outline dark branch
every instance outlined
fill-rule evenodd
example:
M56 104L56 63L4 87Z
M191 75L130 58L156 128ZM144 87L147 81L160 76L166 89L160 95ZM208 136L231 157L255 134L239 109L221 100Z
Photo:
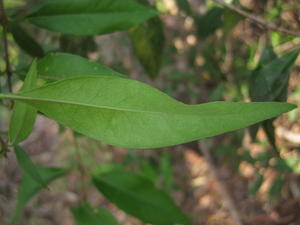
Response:
M280 32L286 34L298 37L300 37L300 33L295 32L282 27L280 27L275 24L264 20L258 16L247 12L235 5L227 3L222 0L212 0L219 4L230 9L247 18L258 24L259 24L272 30Z

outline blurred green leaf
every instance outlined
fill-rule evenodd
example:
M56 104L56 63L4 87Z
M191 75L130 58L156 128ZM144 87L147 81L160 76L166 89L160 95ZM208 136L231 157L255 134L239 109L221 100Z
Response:
M92 172L95 176L100 176L102 174L107 173L113 171L120 171L124 170L124 166L122 164L112 163L104 163L102 164L97 166Z
M297 156L290 156L288 157L287 157L283 159L285 162L285 163L290 169L293 173L299 174L300 172L300 158Z
M229 33L237 24L240 21L245 18L243 16L235 12L230 9L226 9L224 10L223 19L223 28L225 33Z
M97 45L95 41L93 36L81 36L71 35L61 34L59 40L60 50L63 52L82 56L83 57L88 58L88 54L91 52L96 52L97 50Z
M220 101L224 99L224 97L223 97L226 90L226 88L225 84L221 83L211 92L210 96L210 100L213 101Z
M273 181L268 193L270 198L273 199L278 199L281 195L280 196L283 187L284 185L284 177L283 179L282 175L280 175L273 180L275 181Z
M212 153L217 156L229 155L231 157L237 156L237 151L238 147L234 146L226 145L227 146L223 146L216 148L216 150Z
M256 176L256 179L252 185L251 184L250 190L250 194L254 196L256 195L256 194L259 190L264 181L264 175L263 175L260 173L259 172Z
M189 3L188 0L176 0L177 7L187 15L189 16L193 16L191 15L193 14Z
M157 179L157 172L150 163L146 160L142 160L140 163L140 169L143 175L153 182L154 183L156 183Z
M28 174L30 177L44 188L47 188L47 186L45 182L42 177L41 177L37 168L33 163L29 156L26 152L27 151L19 146L15 146L15 152L16 156L19 166L23 169L24 173Z
M299 173L300 169L300 161L299 157L294 156L290 156L290 157L279 159L277 159L276 163L273 165L273 169L274 168L281 172L290 172Z
M160 169L164 179L163 180L163 184L164 190L168 191L172 191L171 190L173 186L173 174L171 160L169 155L167 152L163 152L163 153L160 160Z
M26 139L30 134L33 128L35 121L37 113L37 110L31 106L28 105L21 102L16 102L14 105L10 122L8 134L9 140L10 143L15 144L20 142ZM28 91L37 86L37 64L34 60L28 72L24 81L24 83L21 89L21 91Z
M262 67L267 65L269 63L278 58L272 46L268 45L263 49L263 50L258 64L256 68L252 73L252 76L250 77L249 92L253 92L254 90L251 89L255 88L255 83L254 85L256 74L258 74ZM252 140L255 140L258 130L262 123L258 123L250 127L249 129ZM266 122L266 126L270 123ZM256 101L254 100L253 100L251 101ZM251 95L253 95L252 93Z
M263 152L259 154L254 157L255 162L258 162L262 164L267 165L269 161L272 157L272 155L271 155L267 152Z
M24 30L20 24L16 23L11 23L9 26L9 30L12 34L16 43L18 44L20 48L30 55L34 57L43 57L44 55L44 51L42 47L28 34L26 30Z
M26 173L24 173L22 179L18 192L17 197L17 205L12 221L14 223L20 220L22 209L29 200L37 193L41 190L42 190L43 186L42 186L34 180L31 176ZM65 169L49 167L46 167L36 166L38 172L47 185L56 179L63 176L68 173L69 170Z
M278 58L278 57L274 51L274 48L270 45L268 45L263 49L262 54L260 57L258 65L256 69L256 72L260 72L259 71L263 66L265 66L270 63L274 60Z
M276 142L275 129L274 125L273 124L274 119L271 119L261 122L263 128L265 133L266 133L269 143L273 146L273 148L277 150Z
M155 17L140 25L129 30L129 37L130 37L133 49L138 58L140 62L143 66L145 70L151 78L155 78L158 76L159 72L162 62L165 40L163 26L162 22L159 17Z
M244 151L242 155L241 156L241 160L245 161L253 165L255 164L256 160L251 156L249 151Z
M7 152L3 146L1 144L0 147L0 158L5 157L7 153Z
M294 63L300 51L296 50L288 53L279 58L278 59L271 46L267 46L264 50L257 68L253 72L251 78L250 76L249 91L250 97L252 101L274 101L285 102L287 98L288 85L289 79L289 73L290 69ZM259 126L262 125L270 143L276 150L275 137L275 133L272 119L263 122L255 125L250 128L250 133L253 140L255 139Z
M88 75L92 75L115 76L125 76L121 74L97 63L91 61L85 58L75 55L64 53L52 53L39 60L37 66L38 70L38 74L48 79L53 80L58 80L65 79L73 77Z
M94 208L87 203L83 203L77 207L72 208L71 211L74 217L75 221L77 225L119 225L119 224L116 220L106 209L102 208Z
M199 16L195 16L194 19L196 23L198 37L201 39L205 39L206 38L215 32L217 29L222 27L223 25L222 17L224 13L224 9L219 7L214 7L208 11L205 15Z
M186 216L175 204L169 196L164 192L156 188L150 180L143 176L131 172L123 171L114 171L93 177L93 183L104 196L127 213L136 217L147 223L151 223L157 225L168 225L173 224L192 225L191 221Z
M209 73L211 79L216 81L220 83L220 81L225 81L227 80L226 76L222 71L220 63L221 59L222 60L216 53L216 52L211 51L212 46L210 46L208 45L203 51L202 53L205 60L204 67Z
M55 82L33 90L15 94L0 94L0 98L6 98L27 103L46 115L82 134L110 144L130 148L156 148L184 143L242 128L266 119L274 117L295 108L295 105L275 102L259 103L215 102L196 105L186 105L143 83L136 81L114 76L85 76L67 79Z
M40 27L54 31L56 31L67 34L84 35L90 35L111 33L116 31L125 30L131 27L142 23L152 17L158 14L155 10L141 4L134 0L87 0L51 0L43 3L30 12L27 17L28 21Z
M23 6L26 4L24 0L4 0L4 7L7 8L11 8Z
M300 51L296 50L286 54L279 58L277 58L266 64L262 66L260 65L258 70L255 70L250 79L250 90L249 88L250 96L252 101L274 101L283 100L283 96L285 96L287 84L289 79L289 72L291 67L294 63Z

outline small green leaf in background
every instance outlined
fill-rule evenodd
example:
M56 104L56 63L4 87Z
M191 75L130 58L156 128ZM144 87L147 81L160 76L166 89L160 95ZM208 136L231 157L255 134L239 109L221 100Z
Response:
M78 76L91 75L119 76L124 76L119 73L114 71L107 67L106 67L82 57L75 55L64 53L52 53L39 60L37 66L38 70L38 74L48 79L53 80L59 80Z
M188 0L176 0L177 7L187 15L189 16L193 16L191 15L193 14L189 3Z
M33 57L37 57L39 58L44 56L44 51L42 47L28 34L26 30L24 30L20 24L16 23L11 23L9 26L9 30L12 34L15 41L19 46L20 48Z
M159 225L168 225L173 224L192 225L191 221L186 216L175 204L171 198L163 191L157 189L151 181L145 177L128 171L116 170L95 176L93 176L93 183L102 194L109 200L127 213L138 218L144 222Z
M93 36L81 36L73 35L61 34L59 40L60 51L64 52L65 53L69 53L81 56L87 58L88 58L89 53L93 52L97 52L98 48L98 47Z
M142 23L157 14L156 10L138 3L136 0L77 0L50 0L40 5L27 16L28 21L38 26L43 28L68 34L83 35L90 35L111 33L116 31L125 30L131 27Z
M255 176L257 176L255 181L253 183L250 188L250 194L254 196L256 195L264 181L264 175L260 173L259 173Z
M250 95L252 101L286 101L287 84L289 80L289 72L291 67L294 63L298 56L300 50L295 50L284 55L271 61L264 65L259 64L259 69L254 71L250 79L250 87L249 91ZM271 53L264 53L266 54L270 54L270 58L275 56ZM262 60L268 60L263 57ZM265 51L270 51L269 49Z
M275 181L273 181L268 193L271 200L275 200L279 198L280 195L281 197L281 194L280 194L285 183L284 178L282 175L283 174L278 174L280 175L273 180Z
M17 199L17 206L13 216L12 221L15 222L19 221L21 216L22 210L23 208L30 199L41 190L44 188L31 177L31 176L24 172L20 186L18 190ZM53 181L58 178L63 176L69 172L69 170L65 169L49 167L46 167L36 166L36 168L42 178L45 182L46 185L50 184Z
M106 143L127 148L155 148L185 143L207 137L213 136L245 127L266 119L272 118L295 108L295 105L275 102L259 103L213 102L196 105L186 105L143 83L136 81L114 76L85 76L72 78L54 82L37 89L17 94L0 94L0 98L13 99L31 105L44 114L60 123L73 129L78 132Z
M289 79L289 73L290 69L294 63L298 56L300 51L296 50L288 53L278 58L273 50L272 46L266 46L262 53L259 63L256 69L254 70L250 79L249 87L249 91L250 97L252 101L273 101L284 102L287 100L287 96ZM253 140L255 140L258 128L262 125L270 143L276 149L275 131L273 123L273 119L271 119L255 125L250 128L250 133Z
M156 183L158 176L157 172L150 162L147 160L139 160L140 164L139 167L141 168L139 168L143 175L144 176L146 177L154 183Z
M281 159L277 159L272 167L276 169L277 171L282 172L291 172L297 174L299 174L300 170L300 158L296 156L289 156Z
M41 185L43 188L47 188L47 186L45 182L42 177L41 177L37 168L33 163L29 156L26 152L27 151L19 146L15 146L15 152L16 156L19 166L23 169L24 173L28 174L31 178Z
M224 31L225 33L229 33L237 24L240 21L245 18L243 16L235 12L228 8L224 10L223 17L223 25Z
M87 203L83 203L77 207L71 209L71 211L75 220L76 224L77 225L119 225L119 224L116 220L106 209L102 208L94 208Z
M249 91L250 97L252 101L257 101L255 100L256 96L255 89L257 88L255 82L257 74L258 74L262 67L266 65L277 58L277 56L272 46L268 45L263 49L261 56L260 55L260 59L256 68L252 73L252 75L250 78L249 87ZM258 130L262 123L259 123L249 127L250 135L252 139L253 141L254 139L255 141ZM265 122L268 124L271 122Z
M219 7L214 7L208 11L205 15L197 16L194 17L194 19L196 23L197 30L197 34L200 39L204 39L211 35L212 34L219 28L223 25L222 18L222 17L224 13L224 9Z
M8 9L11 8L24 6L26 3L22 0L4 0L4 8Z
M129 30L129 36L131 40L132 46L134 51L145 70L152 79L156 78L158 76L159 72L162 62L164 48L165 42L164 32L162 22L159 17L155 17L140 25Z
M9 129L8 133L9 141L11 144L15 144L20 142L26 139L30 134L33 128L35 121L37 113L37 110L31 106L28 105L21 102L16 102L13 108L12 115L10 121ZM28 72L24 81L24 83L21 89L21 91L27 91L35 87L36 87L37 77L37 64L34 60Z
M163 184L164 190L169 191L172 189L173 183L173 174L171 160L169 155L167 152L163 152L163 153L160 160L160 169L163 176Z

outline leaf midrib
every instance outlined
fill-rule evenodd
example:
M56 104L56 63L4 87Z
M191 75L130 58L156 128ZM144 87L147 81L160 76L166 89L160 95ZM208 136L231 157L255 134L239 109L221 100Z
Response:
M0 99L3 98L15 100L35 101L44 102L54 103L63 104L75 105L85 107L101 109L106 109L118 111L132 112L143 113L166 113L168 112L150 111L138 110L121 108L109 106L102 106L84 103L79 103L70 101L62 100L57 100L45 98L37 98L24 96L5 94L0 94Z
M6 94L0 94L0 99L5 98L15 100L20 100L20 101L24 100L24 102L29 101L44 102L61 104L72 105L83 107L93 108L100 109L105 109L124 112L141 113L163 114L184 115L192 115L197 116L197 114L195 113L189 113L174 111L176 112L158 111L150 111L131 109L122 108L110 106L96 105L92 104L82 103L64 100L59 100L44 98L37 98L25 96ZM219 115L210 114L207 113L202 115L198 114L198 116L204 117L208 117L221 116ZM235 116L239 114L240 113L224 113L226 114L222 114L222 116ZM187 105L183 104L187 107L191 105Z
M3 98L15 100L20 100L20 101L24 100L24 102L28 101L45 102L63 104L72 105L91 108L101 109L105 109L124 112L141 113L163 114L184 115L192 115L196 116L196 114L194 113L187 113L181 112L175 111L177 112L156 111L150 111L131 109L122 108L109 106L97 105L90 104L84 103L80 103L71 101L63 100L59 100L44 98L37 98L25 96L16 95L8 94L0 94L0 99ZM212 113L207 113L202 115L198 114L198 116L205 117L209 117L220 116L220 115L210 114ZM239 113L226 113L221 115L224 116L235 116L241 114ZM248 114L256 113L255 111L253 112L248 112ZM183 104L187 107L191 105L187 105Z
M34 14L32 15L30 15L26 18L31 19L43 18L52 17L59 17L64 16L68 17L75 16L96 16L94 15L101 16L113 14L112 15L118 14L120 17L120 14L125 14L140 13L144 13L148 10L133 10L131 11L127 11L117 12L111 11L113 12L94 12L74 13L67 13L69 14L63 13L59 13L52 15L39 15L35 16ZM149 9L149 14L153 14L153 17L155 13L150 10Z

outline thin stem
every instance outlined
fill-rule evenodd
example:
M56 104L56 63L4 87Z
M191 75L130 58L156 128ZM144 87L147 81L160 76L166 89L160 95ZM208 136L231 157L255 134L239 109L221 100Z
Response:
M86 176L86 172L82 158L80 152L80 148L76 138L73 131L71 130L70 129L71 137L76 153L76 158L77 168L79 172L80 178L80 199L82 202L86 201L87 197L86 188L85 184L86 180L85 178Z
M2 25L3 29L3 40L4 54L4 58L6 66L6 68L5 72L7 76L7 80L9 91L12 92L12 83L11 79L12 73L10 61L9 57L8 42L7 34L8 22L6 14L4 8L3 0L0 0L0 24Z
M198 141L198 145L207 161L211 174L215 180L217 184L220 194L225 202L232 218L235 224L236 225L243 225L242 221L239 214L236 206L234 203L234 202L226 190L226 188L224 184L219 176L217 169L214 164L213 160L210 153L210 150L206 144L202 141Z
M258 16L247 12L237 6L234 5L226 2L222 0L212 0L215 2L234 11L243 16L259 24L272 30L276 31L290 35L298 37L300 37L300 33L281 27L280 27L275 24L264 20L260 17Z

